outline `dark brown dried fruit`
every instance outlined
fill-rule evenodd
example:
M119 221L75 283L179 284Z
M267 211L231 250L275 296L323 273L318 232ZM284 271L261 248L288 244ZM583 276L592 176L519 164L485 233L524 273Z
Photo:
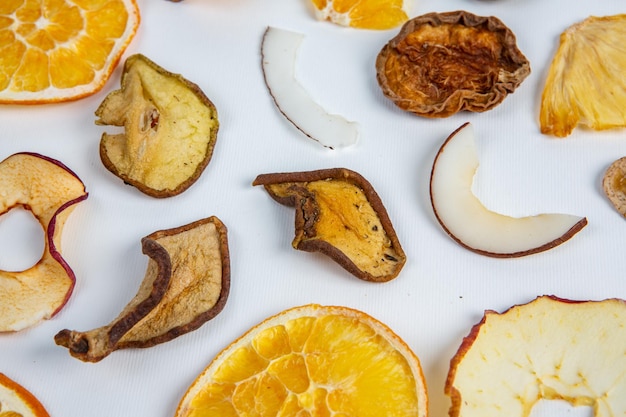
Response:
M296 208L295 227L295 237L292 244L295 249L311 252L320 252L330 257L345 269L357 277L366 281L385 282L396 277L404 265L406 258L391 222L380 198L368 181L356 172L341 168L304 172L266 174L260 175L254 180L253 185L263 185L270 196L280 203Z
M441 13L431 13L416 17L404 24L398 35L389 41L380 52L376 61L377 78L384 94L402 109L426 117L447 117L463 110L478 112L489 110L502 102L507 95L513 92L530 73L530 63L516 46L516 38L512 31L496 17L482 17L463 11Z
M145 277L136 295L116 318L108 325L85 332L62 330L55 337L56 343L69 349L71 355L85 362L97 362L116 350L124 348L145 348L166 342L198 328L221 312L228 297L230 285L230 262L226 226L214 216L180 227L156 232L142 239L143 252L150 257Z

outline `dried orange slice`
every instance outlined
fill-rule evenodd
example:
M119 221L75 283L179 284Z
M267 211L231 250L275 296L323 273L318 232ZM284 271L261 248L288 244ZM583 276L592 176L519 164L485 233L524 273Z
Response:
M73 100L93 94L103 87L136 32L140 20L138 6L134 0L1 0L0 5L0 103L33 104Z
M25 388L0 372L0 416L5 417L49 417L48 413L44 407L36 397Z
M328 20L339 25L365 29L378 29L382 30L389 29L396 27L408 20L409 0L311 0L315 8L316 17L321 20Z
M218 416L223 417L250 415L286 417L291 416L348 416L371 417L389 416L404 417L410 416L423 417L427 415L428 401L425 382L418 358L405 343L388 327L365 313L345 307L312 305L307 305L287 310L267 319L250 330L223 350L196 379L183 397L177 409L176 417Z

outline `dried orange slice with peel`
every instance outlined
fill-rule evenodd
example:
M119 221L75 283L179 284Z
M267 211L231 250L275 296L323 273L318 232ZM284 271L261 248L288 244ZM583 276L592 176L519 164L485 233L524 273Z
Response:
M5 417L50 417L45 408L35 396L25 388L0 372L0 416Z
M105 84L137 30L140 21L139 10L135 0L1 0L0 5L0 103L33 104L67 101L84 97L99 91Z
M344 307L311 304L286 310L260 323L224 349L195 380L183 397L177 409L176 417L218 416L223 417L250 415L286 417L291 416L341 416L378 417L386 415L426 417L428 405L425 381L418 358L411 350L390 328L363 312Z
M321 20L328 20L339 25L365 29L378 29L380 30L391 29L400 25L408 20L409 4L410 0L311 0L315 8L316 17Z

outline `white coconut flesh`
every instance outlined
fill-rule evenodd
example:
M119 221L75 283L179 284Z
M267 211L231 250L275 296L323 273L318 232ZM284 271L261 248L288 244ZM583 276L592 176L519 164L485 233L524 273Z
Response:
M472 191L473 180L479 165L475 144L473 127L468 123L455 132L444 144L436 157L431 175L431 199L433 208L440 223L453 238L466 247L488 255L501 256L509 255L520 256L545 250L555 246L570 238L577 231L586 225L586 218L567 214L542 214L525 217L513 217L498 213L487 209Z
M268 27L263 38L262 47L262 65L265 82L276 105L284 116L297 128L310 138L329 148L338 148L350 146L357 142L358 134L356 123L347 120L339 115L330 114L322 107L314 101L306 89L297 81L295 71L298 49L304 37L302 34L272 27Z

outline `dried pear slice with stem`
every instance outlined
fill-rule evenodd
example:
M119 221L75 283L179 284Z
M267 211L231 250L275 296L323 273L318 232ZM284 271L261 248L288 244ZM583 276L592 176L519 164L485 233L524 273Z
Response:
M143 252L150 257L145 276L136 295L111 324L85 332L62 330L55 337L56 343L69 349L71 355L85 362L97 362L116 350L124 348L145 348L166 342L196 329L222 311L228 298L230 285L230 262L226 226L214 216L177 228L155 232L142 239Z
M253 185L263 185L272 198L282 204L295 207L295 237L291 245L296 249L311 252L320 252L330 257L345 269L357 277L365 281L386 282L396 277L404 265L406 257L382 201L369 182L358 173L344 168L335 168L315 171L287 173L261 174L254 180Z
M384 95L402 109L420 116L435 118L448 117L460 111L483 112L491 109L498 105L522 83L531 72L529 61L517 47L515 35L504 23L495 17L483 17L464 11L454 11L442 13L429 13L412 19L405 23L399 33L384 46L377 57L376 64L377 79Z
M124 126L124 133L114 134L103 133L100 144L100 157L105 167L126 183L153 197L164 198L180 194L196 182L210 161L217 138L219 125L216 108L197 85L179 75L167 71L142 55L136 54L126 60L121 80L121 89L114 91L107 96L95 112L97 117L96 124L103 125Z
M542 133L559 137L567 137L579 123L595 130L601 130L626 126L626 80L623 75L626 70L626 14L601 17L592 16L581 22L574 24L561 34L559 47L549 69L542 95L540 113L540 125Z

